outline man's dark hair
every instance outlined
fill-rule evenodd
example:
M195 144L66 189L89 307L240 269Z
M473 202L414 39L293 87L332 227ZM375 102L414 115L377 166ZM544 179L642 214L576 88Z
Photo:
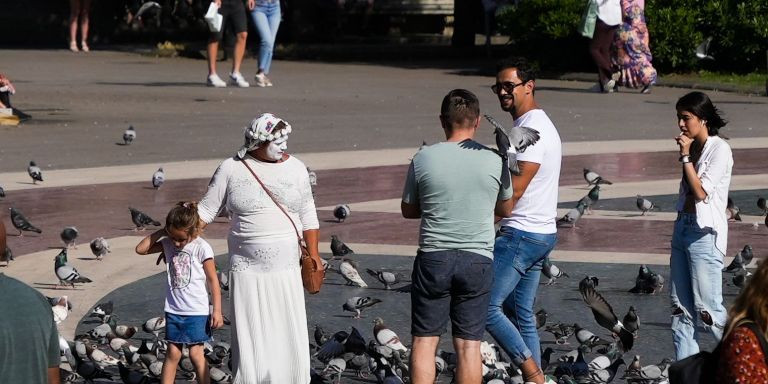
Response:
M534 65L528 62L525 58L519 57L512 57L500 61L497 63L496 74L506 69L512 68L516 69L517 76L523 83L534 80L538 74L538 68Z
M473 121L478 118L480 113L479 106L479 99L471 92L464 89L454 89L447 94L442 101L441 110L441 116L445 123L452 126L458 124L463 124L469 121Z

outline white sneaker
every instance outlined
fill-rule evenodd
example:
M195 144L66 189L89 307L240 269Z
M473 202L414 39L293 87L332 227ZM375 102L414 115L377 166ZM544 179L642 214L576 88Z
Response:
M267 83L266 75L263 73L257 73L255 76L255 81L256 86L260 87L264 87L269 86L268 81Z
M227 85L216 73L209 75L207 79L207 85L212 87L221 88L226 87Z
M233 73L230 73L230 79L232 84L242 88L246 88L250 86L250 85L244 78L241 73L237 72Z
M615 92L614 86L615 87L617 82L612 79L610 79L604 84L603 85L603 92L606 93L611 93Z

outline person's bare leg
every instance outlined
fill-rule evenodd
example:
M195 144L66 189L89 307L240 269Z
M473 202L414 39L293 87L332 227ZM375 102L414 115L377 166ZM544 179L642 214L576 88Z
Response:
M198 344L189 347L189 357L192 362L196 372L197 376L197 384L210 384L210 374L207 362L204 356L204 349L202 344Z
M70 6L69 29L69 35L70 49L77 52L77 44L76 46L77 39L77 35L78 17L80 13L80 0L70 0Z
M533 382L539 384L545 384L545 378L543 373L533 358L529 357L520 367L525 382Z
M175 384L175 379L176 371L177 367L182 355L181 346L178 344L172 343L168 343L168 347L166 357L162 367L161 376L161 384Z
M81 0L80 15L80 21L81 43L82 49L87 52L89 49L87 42L89 31L89 17L91 2L91 0Z
M241 32L237 34L237 40L235 45L234 52L233 64L232 73L240 73L240 69L241 65L244 55L246 45L247 37L247 32Z
M218 40L213 39L209 41L207 46L208 60L208 67L209 75L216 74L216 62L218 54L218 44L219 46Z
M456 372L454 377L457 384L478 384L482 383L482 362L480 350L480 341L476 340L468 340L455 337L453 339L454 348L457 354L457 365Z
M439 336L432 336L424 337L414 336L411 357L411 362L410 371L412 384L433 384L436 376L435 356L439 340ZM479 348L478 353L479 356Z

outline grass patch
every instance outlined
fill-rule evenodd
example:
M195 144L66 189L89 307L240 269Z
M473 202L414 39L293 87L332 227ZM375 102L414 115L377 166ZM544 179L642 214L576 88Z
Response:
M672 74L664 75L663 79L667 81L690 83L708 83L727 84L735 86L739 88L748 88L763 89L766 85L766 81L768 81L768 73L762 73L737 74L729 73L724 73L705 71L682 74Z

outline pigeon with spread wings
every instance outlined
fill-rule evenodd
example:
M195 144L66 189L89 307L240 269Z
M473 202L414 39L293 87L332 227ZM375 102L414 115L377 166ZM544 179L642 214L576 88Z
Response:
M499 154L505 162L506 161L511 173L515 175L520 175L520 171L517 162L517 153L526 151L527 147L535 144L540 138L539 132L533 129L523 126L519 127L505 128L496 120L487 114L483 116L494 126L494 133Z

